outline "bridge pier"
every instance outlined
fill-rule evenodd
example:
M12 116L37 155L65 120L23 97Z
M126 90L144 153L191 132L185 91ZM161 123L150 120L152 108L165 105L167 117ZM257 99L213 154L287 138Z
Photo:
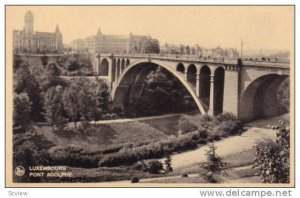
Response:
M208 114L213 116L214 114L214 75L210 75L210 94L209 107Z
M184 78L187 82L188 80L188 74L187 70L185 70L184 74Z
M118 65L116 63L115 68L115 85L117 83L118 79Z
M108 80L111 85L113 82L113 75L112 70L113 72L112 67L113 64L112 63L112 58L109 58L108 61L109 65L108 63Z
M95 58L94 62L95 60L94 69L95 73L96 71L96 75L100 74L99 73L99 67L101 62L100 61L100 54L96 54Z
M198 71L196 74L196 96L199 97L200 97L200 74Z
M123 69L121 64L120 66L120 77L122 74L123 70L121 69Z

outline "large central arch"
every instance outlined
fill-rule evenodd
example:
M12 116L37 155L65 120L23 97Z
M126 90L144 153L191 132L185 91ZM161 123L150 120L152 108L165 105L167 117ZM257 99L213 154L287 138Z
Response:
M186 80L185 81L184 75L176 71L167 65L159 61L153 60L150 62L147 60L141 60L130 64L122 73L113 89L112 90L112 98L114 102L114 106L119 107L123 107L125 101L124 100L126 94L128 94L129 87L132 88L132 86L139 86L134 83L136 79L136 76L140 75L146 67L140 65L147 64L152 64L163 67L165 69L176 77L187 90L192 97L198 108L201 114L205 114L206 113L204 108L192 88Z

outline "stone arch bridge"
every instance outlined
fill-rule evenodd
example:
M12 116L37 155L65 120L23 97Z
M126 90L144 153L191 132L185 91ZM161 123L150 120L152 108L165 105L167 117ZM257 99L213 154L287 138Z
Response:
M277 92L279 87L285 79L289 78L290 66L288 62L268 61L243 61L239 59L232 60L199 58L194 57L169 55L138 55L96 54L94 64L98 77L107 80L110 86L114 105L123 108L127 101L131 97L138 97L143 88L143 82L148 74L153 71L153 67L158 66L163 67L177 78L188 91L196 103L201 114L205 114L216 115L223 112L231 112L244 121L249 121L261 118L275 116L280 114Z

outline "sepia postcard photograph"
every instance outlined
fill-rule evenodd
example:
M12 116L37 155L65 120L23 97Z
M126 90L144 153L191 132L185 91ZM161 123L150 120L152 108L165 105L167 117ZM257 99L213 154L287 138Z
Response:
M295 187L294 80L295 7L291 5L266 6L258 5L218 5L214 6L154 5L89 5L5 5L6 77L6 130L5 135L6 171L6 187Z

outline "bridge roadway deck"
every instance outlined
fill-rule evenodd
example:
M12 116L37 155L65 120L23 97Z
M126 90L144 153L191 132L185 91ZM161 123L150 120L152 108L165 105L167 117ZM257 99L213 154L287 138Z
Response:
M236 58L206 58L194 56L172 55L163 55L151 54L147 55L147 54L143 55L139 54L115 54L117 55L109 54L104 54L100 56L113 56L119 58L124 58L145 59L150 59L171 61L182 62L201 63L222 64L227 64L234 65L238 64L238 59ZM288 69L290 68L290 62L286 61L276 61L272 60L268 61L252 60L242 60L242 64L243 66L264 67Z

